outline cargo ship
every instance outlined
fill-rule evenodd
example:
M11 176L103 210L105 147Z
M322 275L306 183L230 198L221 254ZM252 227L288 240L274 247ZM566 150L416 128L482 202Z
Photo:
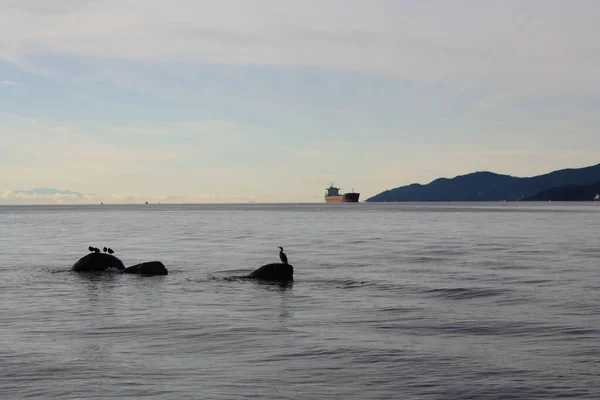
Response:
M339 192L340 188L334 187L333 184L328 188L326 189L325 200L327 203L354 202L358 202L359 196L360 194L353 191L349 193L345 193L341 194Z

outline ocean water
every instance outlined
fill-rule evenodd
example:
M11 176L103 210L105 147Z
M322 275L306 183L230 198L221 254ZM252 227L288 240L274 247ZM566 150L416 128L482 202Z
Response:
M354 204L208 205L0 206L0 399L87 399L146 398L193 399L338 399L597 398L600 385L600 204L591 203ZM71 273L70 268L91 246L112 248L125 265L160 259L169 269L169 276L145 277L132 275ZM278 246L283 246L296 275L294 283L286 286L231 278L278 260Z

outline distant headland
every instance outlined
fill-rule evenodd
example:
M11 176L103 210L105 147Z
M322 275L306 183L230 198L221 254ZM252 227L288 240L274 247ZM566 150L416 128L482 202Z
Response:
M451 178L439 178L426 185L414 184L399 187L385 191L367 199L366 202L453 202L496 201L592 201L600 188L600 164L574 169L564 169L533 177L517 177L485 171L472 173Z
M600 182L594 182L594 183L582 185L567 185L548 189L540 192L532 196L522 199L526 201L596 201L600 200Z

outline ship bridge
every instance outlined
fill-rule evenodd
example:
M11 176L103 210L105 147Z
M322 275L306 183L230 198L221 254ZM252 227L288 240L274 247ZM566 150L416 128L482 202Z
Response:
M328 188L326 189L327 193L325 194L328 196L339 196L339 188L333 186L333 184Z

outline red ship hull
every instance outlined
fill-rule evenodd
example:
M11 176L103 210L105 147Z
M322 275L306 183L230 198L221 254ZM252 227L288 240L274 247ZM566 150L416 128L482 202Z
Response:
M335 203L358 202L360 193L344 193L346 194L335 196L325 196L325 201L328 203Z

